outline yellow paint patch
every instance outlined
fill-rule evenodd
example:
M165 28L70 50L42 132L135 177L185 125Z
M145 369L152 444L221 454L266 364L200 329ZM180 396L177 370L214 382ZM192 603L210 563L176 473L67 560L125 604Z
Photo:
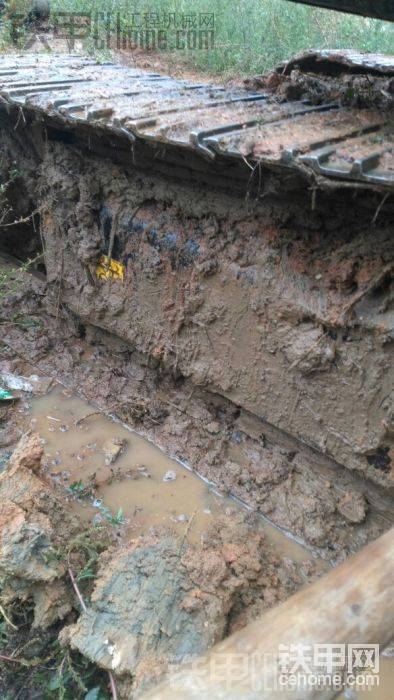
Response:
M125 272L125 266L121 263L114 260L105 255L102 255L96 268L96 274L98 278L106 280L111 279L118 279L123 281Z

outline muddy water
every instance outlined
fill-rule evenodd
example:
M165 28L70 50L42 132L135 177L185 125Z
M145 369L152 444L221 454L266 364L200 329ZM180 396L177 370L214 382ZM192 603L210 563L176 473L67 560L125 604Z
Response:
M116 514L122 508L124 523L118 528L123 537L132 537L147 532L151 526L167 525L193 542L198 542L205 531L224 513L242 508L239 504L216 493L214 488L178 462L165 455L160 449L128 428L98 412L89 404L58 385L49 394L21 404L20 412L29 412L32 429L40 434L45 442L45 455L44 462L48 475L62 486L76 510L88 522ZM391 700L394 681L394 658L381 656L380 661L380 687L356 691L349 689L339 695L337 700ZM312 553L261 519L261 526L273 551L298 563L311 559ZM106 464L106 454L115 441L124 442L124 447L112 465ZM87 486L92 474L96 475L97 486L92 494L78 495L74 485ZM169 471L176 475L174 480L164 480Z
M217 494L211 486L178 462L170 458L154 445L126 427L100 413L94 413L94 408L59 385L46 395L33 398L29 407L32 429L38 432L45 441L44 465L48 474L63 487L76 504L77 511L87 520L96 522L103 518L116 517L121 509L123 518L122 533L131 536L146 533L151 526L165 525L182 535L186 533L189 540L197 542L214 520L230 509L235 510L242 507L233 501ZM310 552L275 528L261 520L261 526L265 532L269 543L278 555L285 556L299 563L311 558ZM108 455L120 447L114 444L123 442L124 447L111 465ZM96 488L90 490L92 482Z

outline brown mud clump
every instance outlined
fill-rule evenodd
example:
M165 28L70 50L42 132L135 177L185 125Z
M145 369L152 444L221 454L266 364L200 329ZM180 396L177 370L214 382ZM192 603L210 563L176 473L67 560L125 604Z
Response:
M379 66L363 64L363 55L345 51L308 51L280 65L274 70L260 76L253 76L244 82L249 89L264 89L272 92L279 101L294 100L307 100L316 105L332 102L338 102L350 107L361 108L375 107L390 111L394 106L394 68L388 57L387 65Z
M47 628L56 621L65 617L72 609L72 599L64 580L66 573L66 565L59 555L59 551L79 532L80 525L75 517L68 513L51 488L40 478L39 473L43 451L38 434L23 437L0 478L0 575L3 579L2 598L8 605L16 600L24 601L32 600L34 608L33 627Z
M137 539L120 551L116 549L103 553L90 607L81 616L76 624L62 631L62 640L102 667L133 679L133 690L137 691L159 677L169 667L198 656L231 632L258 616L261 611L284 599L300 585L302 578L294 566L267 553L264 534L254 532L253 523L242 515L225 517L207 533L201 547L189 545L186 540L163 531Z

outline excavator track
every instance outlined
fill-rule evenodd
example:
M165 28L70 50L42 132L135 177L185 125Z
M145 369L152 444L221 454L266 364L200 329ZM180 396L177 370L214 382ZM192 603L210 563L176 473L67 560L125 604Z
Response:
M208 168L213 177L228 179L230 173L237 173L245 183L256 172L274 170L285 175L298 173L306 186L363 188L386 192L394 190L393 127L391 113L372 108L357 109L344 106L337 102L315 105L306 100L278 101L273 94L205 83L196 83L111 63L102 63L77 55L24 55L6 56L0 60L0 109L9 113L15 112L17 119L46 122L50 128L83 136L94 150L94 140L107 139L114 147L116 139L129 146L133 161L138 157L141 167L152 158L165 162L180 158L196 179ZM388 57L382 64L378 57L365 58L365 71L376 71L390 75L394 74L394 61ZM352 71L364 57L354 56L349 59ZM325 61L333 59L326 50Z

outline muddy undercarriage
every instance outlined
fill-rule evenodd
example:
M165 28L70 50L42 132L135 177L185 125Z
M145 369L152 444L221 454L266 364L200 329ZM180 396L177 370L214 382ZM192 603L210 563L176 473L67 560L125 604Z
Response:
M232 405L239 424L251 424L252 437L284 444L319 465L316 469L334 477L340 472L365 491L367 478L372 488L390 489L390 406L388 392L392 345L391 312L391 205L377 209L382 198L337 194L284 191L280 178L270 175L273 192L262 199L248 198L126 168L56 139L45 141L48 132L35 126L34 142L23 130L3 130L4 169L16 168L20 174L10 191L21 219L39 211L39 224L32 218L25 225L33 240L38 226L44 247L48 295L54 307L70 309L82 324L110 333L178 383ZM98 279L95 269L103 255L122 263L125 279ZM288 479L295 466L284 462L279 480ZM270 496L267 514L276 512ZM325 532L312 540L321 545ZM15 254L18 247L9 243L8 251ZM249 493L257 486L252 475Z

